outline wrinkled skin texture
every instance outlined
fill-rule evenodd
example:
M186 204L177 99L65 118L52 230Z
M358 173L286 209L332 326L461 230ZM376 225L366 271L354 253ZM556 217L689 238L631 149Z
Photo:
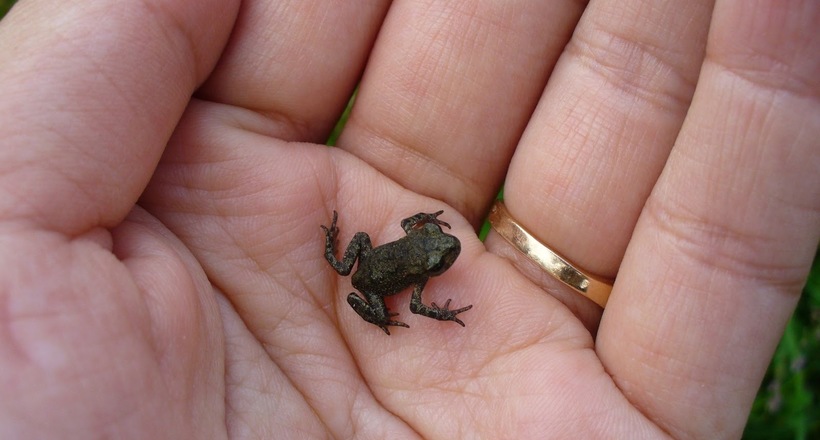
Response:
M691 1L516 2L127 0L22 0L0 24L0 394L0 438L442 438L733 438L740 435L759 382L800 292L820 235L818 11L818 1ZM335 208L345 217L338 241L348 244L356 231L367 231L374 243L390 243L406 235L395 224L411 212L444 210L462 247L456 264L432 283L435 296L471 303L466 328L410 314L402 317L411 328L386 337L349 310L350 279L329 270L318 225L327 224ZM515 218L549 246L593 274L617 279L605 312L536 270L492 232L483 244L474 235L503 182L507 207ZM322 145L358 84L356 105L335 149ZM410 295L393 295L385 301L391 310L408 310Z
M336 239L339 232L337 225L338 216L335 210L330 227L321 226L325 233L325 258L337 273L347 276L358 258L358 267L351 279L353 287L364 294L364 299L355 293L350 293L347 298L348 303L364 320L380 327L389 336L388 326L399 326L409 328L407 324L391 319L399 313L389 313L383 297L397 294L410 286L414 287L409 309L414 313L442 321L454 321L464 328L465 324L456 316L470 309L471 305L456 309L449 309L450 298L441 307L433 302L430 307L422 302L421 294L429 278L443 274L455 261L461 249L460 242L456 237L442 232L441 225L450 228L449 224L436 218L444 211L433 213L420 213L402 220L401 224L407 235L401 239L373 248L369 236L363 232L356 233L346 249L342 261L335 257Z

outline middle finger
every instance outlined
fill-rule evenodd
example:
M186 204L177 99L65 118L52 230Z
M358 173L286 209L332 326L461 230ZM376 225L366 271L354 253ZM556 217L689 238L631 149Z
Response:
M495 1L491 0L448 2L405 0L393 3L375 45L353 111L338 145L363 159L386 175L415 192L442 200L455 207L477 227L500 184L514 148L533 110L551 69L570 35L583 6L575 2Z

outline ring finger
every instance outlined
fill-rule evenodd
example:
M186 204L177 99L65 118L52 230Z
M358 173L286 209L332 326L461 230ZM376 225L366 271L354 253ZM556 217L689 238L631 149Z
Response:
M632 0L630 5L613 1L591 2L556 67L515 153L507 177L505 188L506 205L511 215L540 241L589 272L608 278L614 278L639 214L663 166L687 111L703 56L712 5L711 1L688 2ZM508 257L525 274L572 309L592 329L602 314L600 307L557 282L492 231L486 242L490 250Z

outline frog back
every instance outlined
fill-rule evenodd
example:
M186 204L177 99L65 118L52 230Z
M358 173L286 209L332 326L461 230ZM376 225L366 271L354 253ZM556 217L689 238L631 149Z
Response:
M427 257L425 247L405 238L374 248L368 258L359 260L358 268L351 278L352 285L361 292L386 296L394 295L413 285L426 281L429 277L427 270Z

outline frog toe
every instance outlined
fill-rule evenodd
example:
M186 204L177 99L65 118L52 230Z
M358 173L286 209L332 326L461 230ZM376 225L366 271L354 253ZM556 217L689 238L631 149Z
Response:
M452 321L464 327L465 325L456 315L471 309L473 305L469 305L458 309L449 310L449 306L451 302L450 298L441 306L432 301L430 308L422 304L411 304L411 311L440 321Z
M410 327L405 323L397 321L388 321L388 322L381 324L377 324L387 335L391 334L388 328L388 326L394 326L408 328ZM393 315L397 315L397 312L396 314Z

